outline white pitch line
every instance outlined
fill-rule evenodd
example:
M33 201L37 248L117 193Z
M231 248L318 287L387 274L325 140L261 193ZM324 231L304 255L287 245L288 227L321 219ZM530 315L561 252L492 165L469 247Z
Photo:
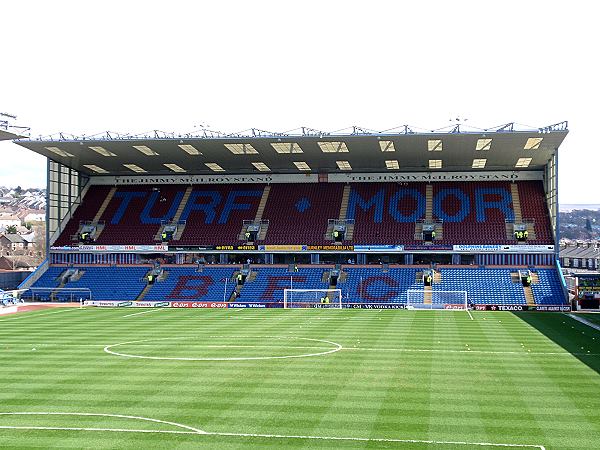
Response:
M171 357L149 356L122 353L111 350L111 348L125 345L168 340L180 339L182 338L164 338L150 339L131 341L107 345L103 350L107 353L117 356L129 358L160 360L195 361L234 361L257 360L287 359L304 358L310 357L323 356L337 352L343 349L342 345L328 340L296 337L289 337L285 338L269 336L254 336L254 338L275 338L288 340L293 339L330 344L334 347L327 350L314 353L308 353L296 355L266 356L230 357ZM243 338L239 336L229 336L229 338ZM315 349L315 347L310 347L310 349Z
M573 314L567 314L567 316L575 320L592 328L598 331L600 331L600 325L594 323L582 317L578 317L577 315Z
M484 354L496 354L501 355L505 354L510 355L551 355L570 356L575 355L598 356L600 354L584 353L554 352L537 352L515 351L496 351L474 350L463 350L441 349L419 349L397 348L378 348L356 347L343 347L342 350L349 350L376 351L414 352L435 353L461 353Z
M467 308L466 310L471 320L475 320L474 319L469 309Z
M133 429L106 428L86 427L63 427L41 426L0 426L0 429L30 430L45 430L68 431L91 431L110 432L133 433L154 433L177 434L207 434L205 433L200 433L192 431L164 430L155 430Z
M139 416L99 413L86 413L64 412L0 412L0 415L6 416L11 415L29 415L52 416L75 416L98 417L105 417L129 419L164 424L173 426L177 428L182 428L197 434L204 434L206 433L202 430L185 425L173 422Z
M0 319L0 322L9 322L14 320L30 318L34 318L47 315L54 314L71 311L75 310L76 311L81 309L82 308L70 307L64 307L58 311L54 311L45 313L29 315L20 315L16 317L14 317L10 319Z
M125 315L121 317L124 317L122 318L129 317L144 314L145 314L162 310L165 308L155 308L150 310Z
M0 426L0 429L27 430L77 431L100 432L135 433L155 433L185 435L210 436L233 437L242 437L276 439L320 440L335 441L375 442L390 443L401 443L437 445L452 445L488 447L531 448L542 450L546 450L543 445L525 444L492 443L478 442L425 440L409 439L381 438L342 437L330 436L290 435L245 433L209 432L200 433L192 431L166 430L125 429L111 428L64 427L36 426Z
M546 450L544 445L479 442L412 439L382 438L372 438L333 436L294 435L247 433L219 432L209 432L174 422L165 421L138 416L133 416L113 414L87 413L33 412L5 412L0 414L5 416L14 415L83 416L125 418L169 425L186 430L159 430L114 428L82 427L34 426L18 426L0 425L0 429L25 430L79 431L98 432L137 433L154 433L203 436L238 437L273 439L287 439L310 440L368 442L396 443L465 446L517 448L533 448L541 450Z
M543 445L527 444L490 443L480 442L454 441L429 440L409 439L381 438L340 437L330 436L291 435L267 434L243 433L208 432L204 433L207 435L242 437L273 438L278 439L292 439L315 440L348 441L371 442L406 443L416 443L440 445L486 446L522 448L536 448L540 450L546 450Z

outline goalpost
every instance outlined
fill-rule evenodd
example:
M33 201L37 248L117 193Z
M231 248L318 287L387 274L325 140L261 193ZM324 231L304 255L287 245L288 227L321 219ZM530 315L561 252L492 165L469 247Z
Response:
M331 308L342 309L342 294L340 289L284 289L284 308L308 308L312 307L319 308Z
M437 291L415 290L407 290L407 300L406 305L407 309L437 309L468 310L467 295L467 291Z

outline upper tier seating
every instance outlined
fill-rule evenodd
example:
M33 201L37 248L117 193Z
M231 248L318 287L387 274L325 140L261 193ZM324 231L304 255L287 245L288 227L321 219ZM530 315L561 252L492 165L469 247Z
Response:
M54 245L59 246L72 245L71 236L76 234L78 231L80 221L91 221L95 216L111 188L110 186L91 186L89 189L82 202L75 211L73 216L68 222L64 230L54 244Z
M515 244L515 240L507 236L505 221L513 221L515 216L510 183L506 182L432 182L431 219L443 221L443 239L436 239L436 244ZM415 238L415 222L426 218L427 194L427 183L352 183L346 218L355 220L352 244L398 244L419 245L424 243ZM265 240L257 244L298 244L313 245L332 244L324 238L329 220L339 217L344 187L342 183L316 184L273 184L261 218L270 221ZM238 245L246 242L238 240L245 219L254 221L265 186L261 184L232 184L228 185L196 185L179 219L187 222L180 240L172 241L176 245ZM154 244L161 222L174 217L187 187L182 185L162 185L157 188L142 186L119 187L100 218L107 224L97 240L97 244ZM535 220L535 237L530 244L553 244L552 233L541 181L518 182L522 218ZM80 221L93 219L110 189L104 186L92 186L55 245L67 245L71 243L70 236L76 233Z
M443 239L436 242L442 244L481 244L484 236L486 244L507 244L506 227L506 220L514 220L514 213L509 183L501 182L471 183L461 183L461 184L441 182L433 184L433 219L443 221Z
M353 243L360 244L388 244L415 243L415 221L425 217L425 183L416 183L406 187L402 187L395 183L353 183L350 195L347 218L355 220Z
M328 226L328 219L338 218L344 184L338 183L330 184L272 184L267 205L263 215L263 219L269 220L269 227L264 244L282 244L298 243L314 245L331 244L331 241L325 241L324 237Z
M550 244L553 242L550 219L543 187L540 182L530 181L518 182L519 190L519 195L523 219L533 219L535 223L536 240L532 240L532 243L545 244Z

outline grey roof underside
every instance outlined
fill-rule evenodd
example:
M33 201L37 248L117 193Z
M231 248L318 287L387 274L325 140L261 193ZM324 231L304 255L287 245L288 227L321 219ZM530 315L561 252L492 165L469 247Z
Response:
M143 168L149 175L174 174L162 164L169 163L182 167L189 174L215 174L203 163L217 163L225 170L224 174L246 174L259 173L251 162L264 162L273 173L303 173L292 162L306 162L313 172L341 172L336 164L337 160L348 161L354 172L387 172L385 160L398 160L400 172L429 171L428 159L440 159L444 162L441 171L473 171L472 165L475 158L486 158L487 162L483 170L520 170L515 168L516 161L523 157L532 158L531 164L523 170L542 170L566 137L568 130L539 133L534 131L440 134L365 135L327 136L301 136L241 138L134 139L70 140L17 140L17 144L88 175L99 175L83 165L96 165L108 171L107 175L130 175L135 174L122 164L135 164ZM345 153L323 153L317 142L344 141L349 151ZM275 142L296 142L301 148L303 153L279 154L270 144ZM224 143L250 143L259 154L233 154L225 147ZM538 150L523 150L529 137L543 137ZM477 140L492 137L491 150L475 151ZM442 139L444 149L440 152L428 151L428 140ZM378 143L382 140L394 141L395 152L382 152ZM178 144L192 144L202 155L190 155L180 148ZM146 145L159 155L148 156L135 149L133 145ZM117 156L103 156L90 149L91 146L100 146ZM56 147L75 156L65 157L53 153L45 147Z

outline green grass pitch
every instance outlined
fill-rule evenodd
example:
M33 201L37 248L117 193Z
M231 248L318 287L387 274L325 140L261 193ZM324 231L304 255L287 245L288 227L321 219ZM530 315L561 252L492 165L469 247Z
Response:
M146 448L237 448L448 449L600 449L600 333L564 314L539 313L473 312L473 321L465 311L281 310L76 309L40 310L0 318L0 448Z

